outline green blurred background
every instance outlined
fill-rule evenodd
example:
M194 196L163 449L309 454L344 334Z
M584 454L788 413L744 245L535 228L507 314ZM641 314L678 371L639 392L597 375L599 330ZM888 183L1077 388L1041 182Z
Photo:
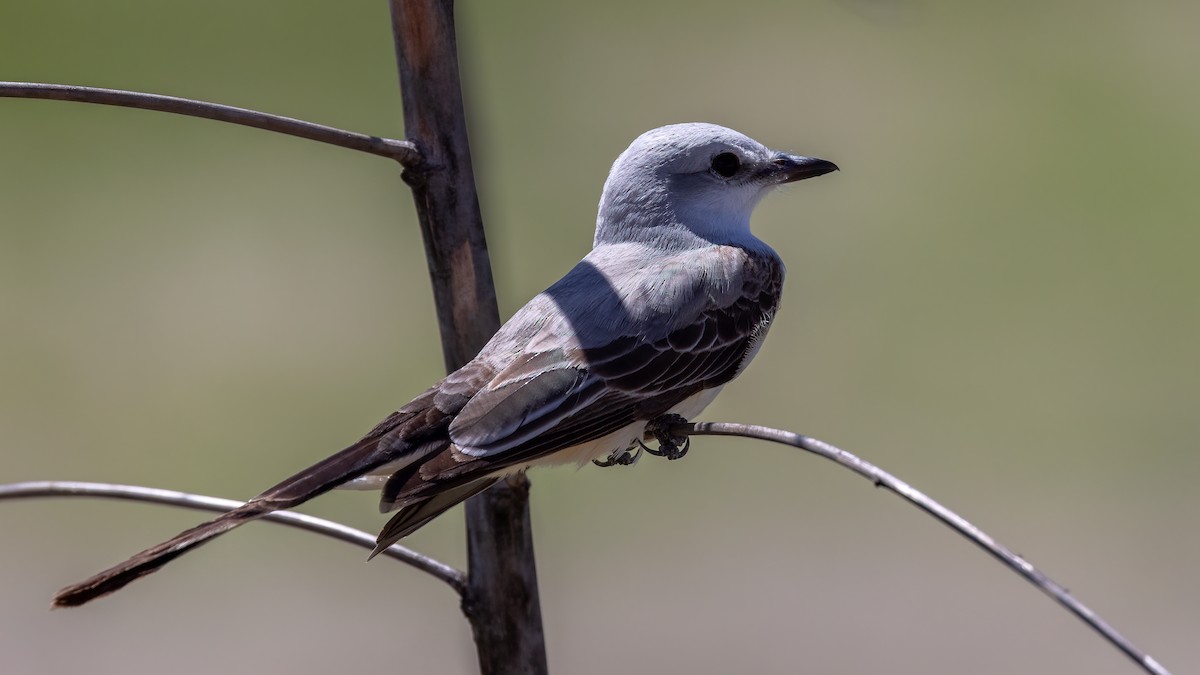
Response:
M785 427L835 441L909 480L1026 555L1178 673L1200 663L1200 499L1197 488L1200 197L1194 184L1200 165L1200 3L1176 0L1136 3L891 1L459 3L460 42L475 159L503 316L563 273L590 245L595 203L611 160L645 128L694 119L731 125L772 146L836 160L843 172L786 189L759 208L754 227L791 265L783 310L760 357L704 417ZM134 483L243 498L352 440L439 376L441 361L413 204L392 162L244 128L156 113L45 101L0 101L0 481L60 478ZM551 669L560 673L1133 673L1125 659L1046 598L924 515L849 473L798 452L747 441L703 438L684 462L643 461L635 470L559 469L534 473L533 515ZM118 595L76 612L46 612L50 593L199 520L198 514L136 504L43 499L0 504L0 648L6 673L473 672L473 644L451 592L387 559L363 566L363 551L278 527L250 526ZM205 2L11 0L0 5L0 79L110 86L214 100L383 135L403 136L386 3L235 0ZM371 493L333 493L304 509L373 531L383 522ZM461 510L410 538L412 547L463 565Z

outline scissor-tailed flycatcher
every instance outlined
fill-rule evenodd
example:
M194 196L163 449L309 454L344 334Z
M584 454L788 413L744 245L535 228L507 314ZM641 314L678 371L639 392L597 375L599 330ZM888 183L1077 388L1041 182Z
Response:
M183 533L79 584L61 590L54 600L57 606L75 606L118 589L214 537L275 510L290 508L341 485L382 486L381 511L399 510L379 534L377 552L409 534L454 505L487 488L502 477L534 466L567 463L631 464L650 423L668 414L696 416L757 352L779 305L785 265L771 248L751 234L748 223L755 204L775 186L836 171L832 162L773 151L737 132L717 125L693 123L667 126L644 133L615 161L603 190L592 251L566 275L515 313L474 359L395 412L358 442L272 487L240 507ZM667 457L681 457L682 449L667 447Z

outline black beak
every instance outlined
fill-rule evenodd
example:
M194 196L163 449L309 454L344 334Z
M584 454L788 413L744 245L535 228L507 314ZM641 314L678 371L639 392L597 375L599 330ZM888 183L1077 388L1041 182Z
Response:
M788 183L823 175L840 169L834 162L816 158L789 154L780 152L774 155L764 171L767 177L775 183Z

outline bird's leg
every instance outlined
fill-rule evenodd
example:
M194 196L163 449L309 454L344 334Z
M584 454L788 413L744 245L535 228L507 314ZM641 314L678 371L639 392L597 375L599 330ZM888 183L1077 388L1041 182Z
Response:
M650 421L645 428L645 435L654 437L660 447L656 450L650 448L639 440L638 445L649 454L657 456L665 457L669 460L679 459L686 455L690 446L690 438L685 435L678 435L671 433L670 429L672 425L686 424L687 420L678 414L665 414Z
M605 460L592 460L593 464L602 468L606 468L619 465L626 466L635 464L639 458L644 447L639 440L636 452L631 452L635 446L631 446L619 452L614 450Z

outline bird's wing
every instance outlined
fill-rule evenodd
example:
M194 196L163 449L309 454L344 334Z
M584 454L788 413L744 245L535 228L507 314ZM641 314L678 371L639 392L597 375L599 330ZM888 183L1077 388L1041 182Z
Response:
M769 323L777 304L782 280L782 266L774 259L738 253L736 274L714 286L712 275L693 264L683 274L646 276L655 285L650 292L671 299L661 305L683 311L650 313L639 320L615 321L618 331L580 330L596 324L595 313L605 311L579 302L588 309L575 319L562 307L575 307L570 298L558 298L559 320L542 321L542 332L571 330L574 340L532 339L531 344L568 344L520 354L464 405L449 428L451 441L466 455L477 458L510 457L519 462L607 435L635 421L655 418L700 390L723 384L734 377ZM631 292L646 293L646 283L613 291L613 297L625 308Z

